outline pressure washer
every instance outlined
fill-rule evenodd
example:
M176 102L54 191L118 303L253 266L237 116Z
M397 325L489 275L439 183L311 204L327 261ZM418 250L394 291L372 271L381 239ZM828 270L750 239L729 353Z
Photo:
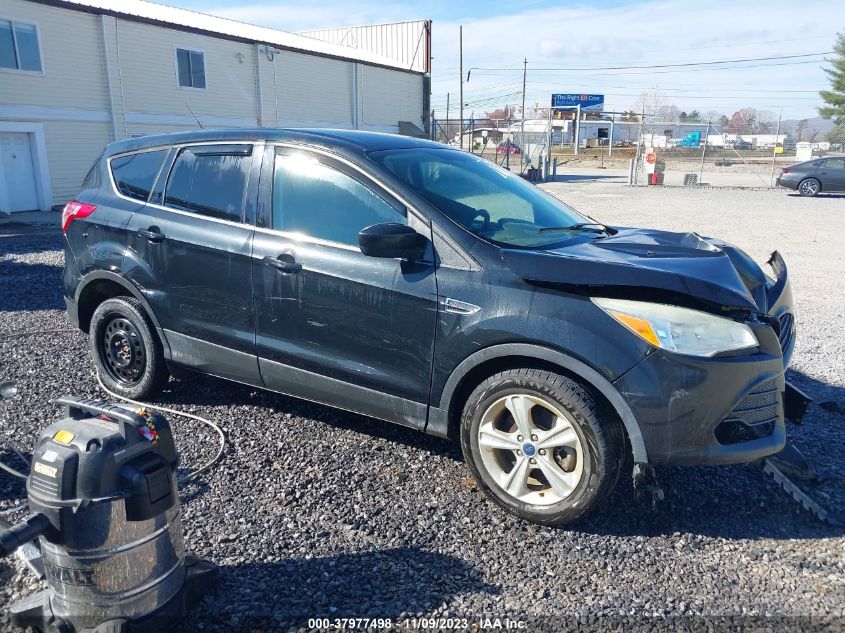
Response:
M176 474L179 459L167 418L148 409L132 410L121 404L67 397L54 401L64 408L64 417L41 432L32 456L32 466L26 484L30 516L0 532L0 556L6 556L38 537L48 589L14 603L10 609L13 625L51 633L143 633L165 630L183 618L191 604L207 590L215 570L210 563L185 555Z

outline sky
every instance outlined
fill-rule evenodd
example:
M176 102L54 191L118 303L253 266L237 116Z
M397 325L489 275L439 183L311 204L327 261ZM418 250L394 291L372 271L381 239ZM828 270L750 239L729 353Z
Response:
M605 94L605 110L625 111L636 107L644 90L649 92L649 101L705 113L730 114L741 107L753 107L789 119L812 118L821 102L817 91L829 87L824 60L829 54L787 59L639 70L631 67L815 54L831 52L837 31L845 33L845 0L613 0L569 1L527 0L523 2L431 0L424 2L363 0L356 2L322 0L318 3L286 0L163 0L168 4L292 32L321 28L422 19L432 19L432 106L443 118L448 92L451 116L457 115L459 84L458 25L463 25L464 75L472 68L470 80L464 84L465 117L522 102L523 59L527 59L526 104L547 105L553 92L565 92ZM594 70L607 67L626 67L614 70Z

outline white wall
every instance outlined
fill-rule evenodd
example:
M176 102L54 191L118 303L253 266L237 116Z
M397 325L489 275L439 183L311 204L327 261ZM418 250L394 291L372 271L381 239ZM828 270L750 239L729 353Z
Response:
M189 129L195 126L189 108L202 120L208 118L215 122L236 127L257 125L257 89L254 46L126 20L117 20L117 34L119 45L119 62L130 134L135 133L135 125L139 123L169 125L173 124L182 125ZM205 55L206 89L178 87L176 67L176 47L202 51Z
M25 124L43 131L47 167L37 171L41 189L52 192L52 204L62 205L74 195L95 158L110 141L126 137L197 129L194 113L205 127L337 127L397 132L400 119L423 127L423 76L349 61L287 51L268 54L262 45L235 42L129 20L60 8L22 0L0 0L0 18L37 24L43 73L29 73L0 69L0 123ZM206 90L178 87L175 54L176 47L205 52Z
M103 111L108 107L102 61L101 37L98 26L98 19L94 15L16 0L0 0L0 19L9 19L36 24L41 51L42 73L28 73L0 68L0 104L56 107Z
M394 132L398 132L398 121L409 121L423 128L423 76L372 66L362 66L362 93L363 107L362 128L367 129Z
M276 55L270 65L275 64L275 93L278 104L278 126L283 127L294 127L303 126L348 128L353 126L353 73L354 63L285 51ZM272 67L270 84L261 84L272 97L273 90Z
M81 182L103 149L111 140L111 129L108 123L69 122L65 121L49 121L44 123L47 156L51 179L54 205L63 205L79 192Z
M17 0L0 0L0 18L36 24L41 52L42 73L28 73L0 68L0 128L21 125L38 130L43 137L43 156L34 150L35 161L46 160L47 165L34 165L39 191L48 191L51 195L43 198L42 207L62 205L78 191L80 183L95 159L112 137L99 16ZM30 135L36 151L34 134Z

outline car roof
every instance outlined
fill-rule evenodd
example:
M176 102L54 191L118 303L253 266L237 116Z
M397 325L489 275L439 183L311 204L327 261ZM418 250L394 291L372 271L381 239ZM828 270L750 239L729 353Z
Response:
M236 128L190 131L146 136L113 142L106 147L106 156L120 153L162 146L191 143L277 141L286 141L314 145L331 149L339 149L357 153L390 149L423 148L447 148L442 144L427 140L392 134L359 130L323 129Z

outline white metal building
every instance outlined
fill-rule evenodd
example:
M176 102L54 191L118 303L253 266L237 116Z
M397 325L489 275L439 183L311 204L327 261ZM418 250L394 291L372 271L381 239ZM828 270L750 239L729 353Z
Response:
M198 128L197 120L205 127L335 127L397 132L427 131L430 88L430 21L345 29L356 36L338 42L336 30L307 34L293 34L139 0L0 0L0 213L49 208L63 204L75 194L87 170L107 143L120 138ZM383 34L381 38L366 37L374 29ZM394 38L388 47L382 38Z

